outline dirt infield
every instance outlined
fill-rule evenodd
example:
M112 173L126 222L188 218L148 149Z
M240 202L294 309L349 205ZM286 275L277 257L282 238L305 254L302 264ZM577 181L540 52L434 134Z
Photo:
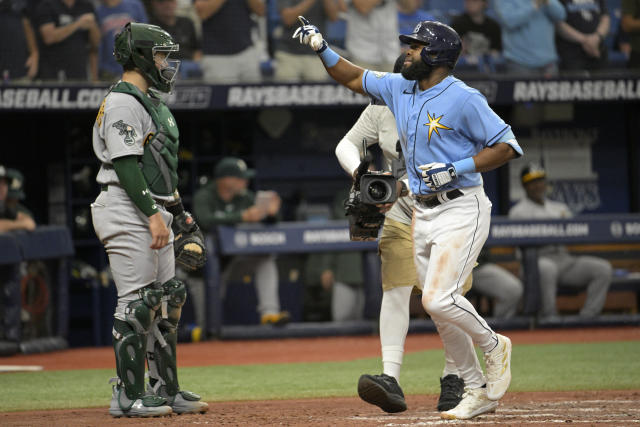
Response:
M481 416L469 421L442 421L435 410L437 395L417 395L407 396L408 410L398 414L388 414L355 398L338 398L267 401L221 402L211 403L211 410L205 415L174 415L160 418L144 419L110 418L106 408L8 413L0 413L0 426L127 426L152 425L174 426L191 425L259 426L414 426L463 424L468 425L533 426L562 423L566 424L631 426L640 424L640 391L585 391L587 392L509 393L501 400L496 413Z
M268 401L211 402L211 411L204 415L173 416L154 419L112 419L105 408L7 413L0 413L0 426L37 426L182 425L198 424L250 426L370 426L374 425L405 426L453 424L458 422L440 420L435 409L437 395L407 395L409 411L391 416L355 398L334 398ZM509 393L502 399L496 413L464 422L468 425L532 425L566 423L609 425L640 425L640 390L604 391ZM340 361L379 356L379 342L376 336L223 342L217 341L180 345L178 350L180 366L193 366L326 361ZM109 368L113 367L113 355L111 347L76 349L47 354L13 356L0 359L0 365L41 365L47 370ZM521 344L571 342L632 341L640 340L640 327L606 328L526 331L511 331L507 333L515 345ZM442 347L437 334L417 334L407 337L407 353Z

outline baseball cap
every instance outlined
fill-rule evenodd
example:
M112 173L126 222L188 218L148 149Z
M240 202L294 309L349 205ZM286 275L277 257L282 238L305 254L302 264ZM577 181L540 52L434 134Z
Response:
M219 161L214 170L214 176L217 178L231 176L240 178L249 179L255 176L255 170L248 168L244 160L233 157L225 157Z
M25 195L23 187L24 183L24 178L22 173L16 169L7 169L7 176L9 179L9 187L7 197L15 199L22 200L25 198Z
M526 184L530 182L538 179L542 179L546 178L546 173L544 169L540 166L536 164L531 163L523 168L521 172L521 180L522 184Z

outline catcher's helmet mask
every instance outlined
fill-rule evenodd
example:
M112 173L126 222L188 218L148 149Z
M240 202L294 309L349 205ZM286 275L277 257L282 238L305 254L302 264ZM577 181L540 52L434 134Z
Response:
M449 26L437 21L420 21L416 26L411 34L403 35L399 36L400 41L405 44L419 44L424 46L420 53L422 59L428 66L446 65L453 69L457 62L462 49L462 44L461 39L457 32Z
M125 70L135 68L148 80L151 86L163 92L171 92L178 73L180 61L169 59L171 53L179 51L179 46L166 31L155 25L136 23L128 23L123 28L121 32L116 35L114 46L114 56L117 62L121 64ZM160 60L156 55L162 52L166 56Z

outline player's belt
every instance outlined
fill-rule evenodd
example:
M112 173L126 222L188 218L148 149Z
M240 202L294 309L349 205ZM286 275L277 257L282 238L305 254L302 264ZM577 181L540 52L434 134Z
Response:
M447 192L439 193L431 195L419 195L415 196L415 200L423 207L429 208L433 208L442 204L445 202L461 197L464 193L459 189L455 189Z

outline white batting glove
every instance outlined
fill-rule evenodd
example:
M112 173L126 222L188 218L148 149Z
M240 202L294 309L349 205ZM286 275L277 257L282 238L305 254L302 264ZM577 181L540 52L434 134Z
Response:
M454 166L450 163L445 164L443 163L431 163L422 165L417 167L422 170L422 179L432 191L436 191L448 184L457 179L457 174Z
M308 45L316 52L324 50L323 48L327 46L327 44L324 40L319 30L316 26L310 24L308 20L302 16L298 16L298 20L301 22L302 26L297 28L293 34L292 38L298 38L300 43Z

